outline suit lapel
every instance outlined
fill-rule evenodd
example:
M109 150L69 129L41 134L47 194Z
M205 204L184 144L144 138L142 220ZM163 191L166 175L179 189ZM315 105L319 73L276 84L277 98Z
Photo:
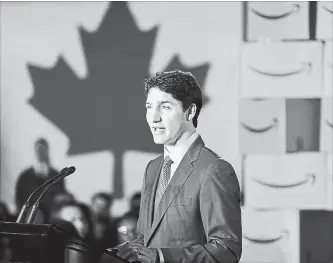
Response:
M176 170L161 200L153 222L148 226L151 226L147 240L147 244L149 243L154 233L162 219L164 215L174 199L178 194L188 178L194 169L193 163L198 157L202 147L204 146L203 142L200 136L199 136L192 145L183 158ZM149 201L149 214L148 212L149 220L149 224L152 220L152 213L154 204L155 194L157 188L158 180L162 168L163 158L158 170L156 178L155 178L151 193L151 197Z
M152 220L154 203L155 195L159 178L159 174L160 175L163 163L163 154L154 165L156 166L152 167L150 176L152 183L147 187L149 187L147 195L148 194L149 196L148 201L147 222L147 226L150 228L152 224Z

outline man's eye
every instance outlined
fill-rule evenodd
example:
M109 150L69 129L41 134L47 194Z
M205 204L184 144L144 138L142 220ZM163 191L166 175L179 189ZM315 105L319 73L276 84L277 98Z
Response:
M162 106L163 109L167 109L168 110L172 108L168 106L167 106Z
M146 109L150 109L152 107L150 105L146 105Z

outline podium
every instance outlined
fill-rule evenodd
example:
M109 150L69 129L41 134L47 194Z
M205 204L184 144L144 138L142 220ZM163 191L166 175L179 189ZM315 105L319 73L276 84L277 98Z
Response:
M81 238L75 235L56 224L52 225L48 224L42 225L27 224L7 222L0 222L0 237L6 237L9 241L9 246L12 252L11 262L48 263L95 263L93 249Z
M0 238L5 237L9 239L9 245L12 252L11 262L30 263L115 263L125 263L129 262L106 250L102 255L97 255L93 247L92 247L83 239L75 234L56 224L50 225L52 224L39 225L8 222L0 222Z

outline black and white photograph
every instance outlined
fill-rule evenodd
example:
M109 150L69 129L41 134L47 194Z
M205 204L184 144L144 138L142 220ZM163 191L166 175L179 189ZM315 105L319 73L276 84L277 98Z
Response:
M0 1L0 242L0 263L300 263L333 263L333 1Z

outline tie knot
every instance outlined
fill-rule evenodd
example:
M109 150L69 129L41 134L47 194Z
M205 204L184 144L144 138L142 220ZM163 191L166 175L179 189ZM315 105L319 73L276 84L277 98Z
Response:
M172 159L168 156L166 156L164 160L164 166L163 164L164 167L172 164L173 163Z

